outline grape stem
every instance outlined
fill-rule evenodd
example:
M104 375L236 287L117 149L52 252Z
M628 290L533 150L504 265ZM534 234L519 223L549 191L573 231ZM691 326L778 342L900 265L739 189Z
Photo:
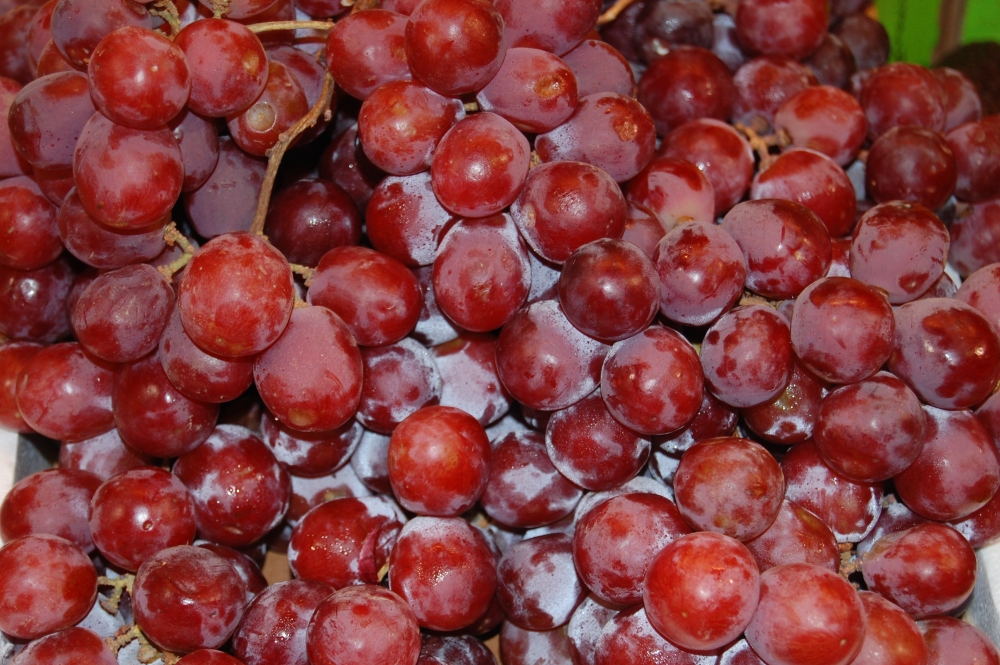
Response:
M315 20L311 21L283 21L263 22L246 26L254 33L260 33L274 31L304 29L312 29L329 31L334 25L334 21L324 20Z
M173 665L180 660L180 656L172 653L159 650L150 643L148 639L135 622L121 628L112 636L105 638L105 642L112 651L117 656L121 649L134 641L138 641L140 645L136 658L140 663L148 664L160 661L165 665Z
M149 14L163 19L170 27L171 32L170 39L174 39L181 29L178 10L172 0L156 0L148 10Z
M774 135L766 137L762 137L755 128L742 123L737 123L733 126L742 134L743 134L759 158L759 172L764 172L778 158L770 153L771 147L779 145L780 138Z
M222 18L230 12L230 0L211 0L211 4L214 18Z
M597 23L598 26L612 22L626 9L635 1L633 0L617 0L614 4L599 16Z
M117 578L111 578L104 576L98 577L98 586L112 586L108 599L101 599L100 603L103 609L111 614L117 614L123 593L128 592L131 596L135 576L131 574L127 574Z
M330 73L326 71L320 98L310 111L285 132L280 135L276 144L267 151L268 163L258 200L255 215L250 229L252 233L262 235L271 195L280 163L286 151L297 136L307 129L313 127L323 114L327 118L332 117L329 109L334 90L334 80Z
M193 256L196 250L190 240L180 233L174 222L170 222L164 229L163 235L165 243L172 247L176 244L181 247L183 254L168 265L161 266L157 269L168 281L172 279L174 275L186 266Z
M290 267L293 273L302 276L304 279L304 285L309 288L316 271L316 269L298 264L291 263Z

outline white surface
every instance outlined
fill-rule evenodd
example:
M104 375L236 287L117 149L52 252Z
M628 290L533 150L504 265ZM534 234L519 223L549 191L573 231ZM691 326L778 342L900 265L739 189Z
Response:
M18 437L16 433L0 428L0 501L6 494L13 483Z

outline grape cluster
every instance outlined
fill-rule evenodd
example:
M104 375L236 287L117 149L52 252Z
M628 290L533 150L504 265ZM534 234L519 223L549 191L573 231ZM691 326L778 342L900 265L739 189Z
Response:
M222 665L491 665L496 646L505 665L929 665L1000 664L1000 652L981 631L959 620L976 583L976 549L1000 537L1000 116L984 116L978 90L958 71L887 62L889 38L861 0L440 0L0 0L0 296L0 427L59 441L59 465L18 481L0 506L0 662L25 665L60 663ZM292 579L269 584L259 564L285 560Z

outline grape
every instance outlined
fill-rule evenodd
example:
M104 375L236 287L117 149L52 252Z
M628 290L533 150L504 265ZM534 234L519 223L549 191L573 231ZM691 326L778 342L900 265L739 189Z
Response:
M194 507L187 490L176 476L159 468L146 467L127 471L109 480L98 488L90 503L89 527L99 551L110 562L129 571L136 571L147 558L168 547L192 544L196 533Z
M207 353L195 344L183 328L178 310L175 306L159 339L158 358L167 377L176 390L191 400L212 403L228 402L238 397L253 383L253 364L256 357L227 358Z
M181 545L162 550L145 561L136 574L132 594L133 608L136 623L153 643L166 650L185 652L201 648L217 648L226 642L243 615L245 602L245 587L233 566L219 555L205 549L188 545Z
M921 451L913 463L895 477L896 493L913 511L924 517L943 521L959 519L982 507L992 498L1000 484L1000 470L990 436L978 419L968 410L947 411L924 405L926 417L926 434Z
M746 139L730 126L720 121L709 118L702 118L687 122L671 131L664 139L658 156L687 160L696 165L705 174L712 186L715 196L715 215L722 215L740 201L750 185L754 166L754 153Z
M654 253L654 259L661 284L660 312L668 319L678 323L697 326L711 323L735 304L743 291L746 275L746 260L739 246L730 234L721 227L708 222L692 222L677 226L661 239Z
M310 108L303 87L290 68L277 61L269 61L267 80L263 91L249 106L227 115L227 124L231 136L238 146L251 155L266 156L268 152L278 141L280 136L288 131Z
M972 625L951 617L937 617L918 623L927 647L928 654L927 665L959 664L980 662L992 664L1000 662L1000 655L990 639L983 633Z
M481 110L498 114L525 132L539 133L551 130L564 123L573 113L577 107L578 95L575 75L566 63L553 54L537 49L519 47L508 49L498 73L476 94L476 100Z
M573 611L587 593L573 564L573 538L563 534L549 534L523 540L509 549L500 560L497 567L497 597L508 620L525 629L539 631L549 630L568 623Z
M412 175L429 169L436 149L446 132L457 122L465 117L465 111L459 100L441 95L418 82L409 80L394 80L376 87L365 99L358 115L358 133L364 153L375 166L393 175L399 176Z
M700 359L707 387L724 403L737 407L750 407L771 400L784 390L790 378L792 367L792 348L787 320L766 305L748 305L732 309L717 320L707 332L701 348Z
M99 42L91 55L88 68L91 96L97 109L106 117L116 123L138 129L154 129L167 123L180 113L187 101L191 86L191 73L184 53L179 46L154 31L134 26L126 26L114 31Z
M51 36L61 54L77 67L86 66L93 52L104 37L119 28L127 26L133 26L146 29L152 29L152 17L141 4L127 0L60 0L53 9L51 20Z
M366 156L357 138L357 125L353 124L337 136L324 151L319 160L319 176L334 182L345 189L361 210L366 207L375 187L386 174L372 164Z
M659 665L713 665L717 660L717 654L713 651L707 652L694 652L678 647L665 638L651 625L642 607L625 609L606 623L596 644L594 660L594 665L642 665L648 663Z
M137 264L106 273L97 277L81 295L73 311L72 324L78 340L92 354L107 361L117 363L135 362L156 349L174 305L174 293L165 277L148 264Z
M638 100L652 115L659 133L666 134L687 121L703 118L726 120L731 116L736 96L736 91L731 72L718 57L706 49L694 46L683 46L673 49L664 56L652 62L640 79L638 85Z
M0 34L3 38L3 45L0 49L0 75L26 83L31 80L31 68L30 45L27 38L37 9L29 5L0 10Z
M543 258L554 263L563 263L579 247L602 238L620 238L624 228L626 204L623 194L609 173L593 165L575 161L556 161L537 166L531 170L522 190L511 206L511 216L528 244Z
M578 519L573 538L573 556L577 571L583 582L596 598L609 604L626 606L641 603L648 568L654 556L667 545L690 531L677 508L669 499L652 493L636 492L607 499Z
M114 422L124 442L141 453L155 457L175 457L195 449L211 434L219 415L220 405L205 403L187 398L173 387L156 356L150 355L133 363L119 366L114 375L113 391L111 395L114 406Z
M181 658L176 662L180 665L245 665L242 661L216 649L198 649Z
M1000 199L994 199L971 205L971 212L953 222L950 229L949 261L960 275L964 277L989 264L1000 261L996 240L1000 235Z
M655 146L655 131L653 118L644 106L627 95L613 92L597 92L581 98L574 112L565 122L536 137L535 147L542 162L552 162L561 160L586 162L604 170L618 182L625 182L641 171L653 157Z
M882 510L881 502L884 492L882 482L870 483L854 481L836 472L824 462L815 444L809 440L791 448L782 458L781 469L786 482L785 497L814 514L826 524L835 535L838 543L860 541L874 529Z
M787 56L796 59L801 59L809 55L819 48L826 33L829 19L826 3L815 0L746 0L740 2L735 15L737 34L741 47L752 53Z
M750 191L750 199L783 199L800 203L817 215L834 238L848 234L854 226L857 206L854 189L846 173L829 157L813 150L794 148L783 153L765 170L759 172L754 178Z
M188 490L194 503L195 519L202 537L221 544L236 547L247 546L261 538L280 523L289 506L290 478L264 443L248 429L239 425L218 425L201 446L180 456L173 467L173 472Z
M184 176L181 152L171 131L165 127L152 130L140 130L119 125L96 113L83 127L74 153L73 171L80 202L86 211L98 221L112 227L137 230L159 222L169 215L181 192Z
M696 415L687 425L667 435L654 437L654 444L664 453L675 455L682 453L696 443L702 440L732 435L739 419L739 410L723 403L710 392L705 390Z
M34 430L24 421L16 402L16 391L19 374L25 365L44 346L31 342L9 342L0 346L0 426L8 430L21 433L29 433Z
M500 631L499 649L504 665L559 665L572 662L571 648L565 630L561 628L546 631L533 631L522 629L512 622L504 621Z
M862 380L872 375L886 362L893 350L896 327L892 309L883 292L858 280L847 277L826 277L813 282L796 297L791 326L791 342L796 355L807 369L823 380L833 383L850 383Z
M434 262L440 238L444 231L456 222L457 218L441 206L433 192L430 173L425 171L411 176L387 177L375 187L365 213L365 228L368 240L378 251L411 267L430 265Z
M403 527L389 560L390 589L404 598L413 610L421 626L435 631L452 631L470 625L488 610L496 589L495 558L485 538L476 528L460 518L420 517L411 520Z
M818 49L803 61L815 74L820 84L827 85L843 89L849 87L851 76L858 70L853 54L847 45L837 36L828 32L824 37Z
M737 437L701 440L685 452L674 478L674 490L678 507L687 522L697 529L722 533L742 541L753 539L764 533L777 516L784 494L785 482L781 468L771 455L759 444Z
M840 552L835 535L825 523L810 511L785 498L774 521L761 535L744 542L762 572L780 565L795 563L806 563L825 568L839 573L840 561Z
M767 298L780 299L795 297L816 280L825 275L830 265L832 250L829 231L817 215L801 204L781 199L758 199L737 204L725 216L721 225L736 241L742 250L747 262L746 288Z
M960 71L947 67L937 67L931 70L941 84L944 91L944 103L946 115L944 131L949 131L965 123L976 121L982 117L982 101L974 83Z
M888 59L890 50L888 33L881 23L863 13L852 13L841 20L832 30L850 50L855 60L858 70L874 69L884 64Z
M965 201L978 202L1000 197L1000 186L997 181L1000 176L1000 126L979 122L968 122L952 129L944 136L955 159L957 174L955 189L955 195Z
M918 458L924 445L926 429L926 420L918 399L901 380L886 372L881 372L866 380L837 388L825 397L820 405L814 436L816 446L826 462L838 472L852 479L864 482L873 482L886 480L903 472Z
M865 638L862 648L854 662L860 665L903 665L914 662L926 662L928 648L915 621L898 606L876 593L868 591L859 591L859 597L864 608L866 625Z
M106 480L114 476L136 467L153 464L156 460L127 447L115 428L93 438L74 443L64 442L60 445L58 462L61 469L87 471L96 475L102 480Z
M24 175L0 181L0 205L3 212L0 216L0 264L18 270L36 270L54 261L62 251L62 244L59 239L56 217L57 210L42 193L33 180Z
M554 466L574 484L595 491L606 490L619 486L637 475L649 456L650 441L615 420L601 396L595 393L566 408L552 414L545 429L546 449Z
M523 304L528 294L531 281L531 268L526 247L513 220L506 214L498 214L490 217L478 219L461 219L444 233L440 241L433 268L433 288L437 304L442 313L459 326L472 332L484 332L496 329L505 324Z
M88 555L94 550L94 542L86 525L91 499L101 484L100 478L90 472L59 468L45 470L31 474L14 484L0 504L0 538L4 542L9 542L17 538L34 534L48 534L61 537L75 544Z
M357 344L348 327L335 313L325 307L313 306L294 309L288 324L279 338L258 357L254 364L254 382L262 400L277 420L291 428L307 432L328 431L344 425L356 412L362 395L363 363Z
M610 414L629 428L644 434L663 434L677 430L692 421L701 406L704 378L696 353L689 343L676 331L661 326L652 326L630 338L616 343L606 357L601 374L601 386L604 401Z
M409 416L393 431L388 447L388 471L393 493L402 506L421 515L449 517L459 515L472 507L483 493L489 476L491 452L488 439L482 425L467 413L453 407L437 406L426 406Z
M414 76L430 88L443 95L455 96L479 90L492 79L501 67L508 45L504 27L504 20L497 8L485 0L429 0L418 5L410 15L405 30L405 45L406 59Z
M351 497L336 498L316 506L304 514L293 529L288 546L289 567L297 578L322 583L336 589L367 582L366 566L372 566L377 571L385 562L369 555L370 561L365 559L364 552L366 544L386 536L395 537L406 518L396 504L384 496L355 498Z
M130 264L152 260L162 253L165 247L162 228L155 225L146 230L135 232L107 227L90 216L83 207L74 189L67 196L58 210L56 221L62 243L70 253L87 265L104 270L114 270Z
M188 105L193 112L212 118L220 118L247 108L264 90L268 76L267 58L261 41L246 27L234 21L217 18L209 18L194 22L184 27L173 41L184 53L191 71L191 88Z
M84 126L95 112L86 75L78 72L62 72L47 75L34 80L19 91L10 106L8 114L8 122L11 138L18 153L34 167L44 169L66 169L73 165L73 153Z
M702 0L670 0L647 3L637 18L633 40L638 47L644 62L649 63L665 55L674 47L682 45L690 45L710 49L714 41L713 16L712 11L708 4Z
M865 139L868 126L864 111L856 99L845 91L829 86L813 86L805 88L784 101L776 110L773 122L775 129L787 132L794 147L807 148L826 154L840 166L845 167L852 162L857 155Z
M942 135L927 129L912 126L902 127L897 126L888 130L878 137L871 146L866 164L866 190L877 203L898 200L915 202L933 210L939 209L948 199L954 190L957 177L955 156Z
M619 51L605 41L594 39L586 39L561 57L564 63L570 67L576 78L578 94L581 99L591 94L601 92L609 92L632 97L636 85L634 75L627 61Z
M260 191L265 173L266 161L248 154L238 147L229 136L217 139L217 155L199 155L198 160L209 160L204 166L210 170L202 174L200 184L192 185L193 189L186 189L183 199L184 207L194 229L199 235L210 239L227 233L250 230L256 207L255 201ZM200 117L198 122L208 122Z
M355 420L350 420L342 426L331 431L312 433L297 431L282 424L268 411L261 416L261 438L270 449L280 464L290 473L306 477L317 477L327 475L344 466L359 443L363 432L362 426Z
M15 539L0 548L0 630L15 638L31 640L74 625L83 619L90 611L97 597L97 574L91 561L78 546L58 536L46 534L34 534Z
M422 639L420 655L417 665L496 665L496 658L484 644L470 635L442 636L423 635Z
M865 631L865 618L863 606L856 592L847 581L832 571L807 564L799 563L772 568L761 575L760 601L746 631L746 637L752 648L768 663L787 665L845 665L851 662L862 647Z
M782 393L771 400L742 410L742 414L745 425L753 432L766 441L782 444L795 444L806 440L812 435L823 397L826 392L824 382L807 369L798 357L793 357L792 372L788 383Z
M232 639L232 652L247 665L307 665L306 646L306 631L311 617L322 601L334 590L324 583L304 580L291 580L274 584L262 592L248 605Z
M510 47L528 47L542 49L561 56L579 44L595 26L603 4L597 0L503 0L497 0L496 6L504 21L504 29Z
M660 281L652 263L637 247L623 240L609 238L597 240L579 247L565 262L559 280L559 301L566 316L580 331L606 342L612 342L628 338L647 328L659 310L660 292Z
M819 84L814 73L805 66L792 58L770 55L753 58L741 66L732 77L736 90L736 97L733 110L733 121L750 124L758 117L773 125L775 113L784 101L809 86Z
M927 522L903 531L887 535L878 540L864 556L861 565L866 583L871 590L887 598L916 619L924 618L948 612L958 607L970 595L975 584L976 572L975 554L966 540L950 526Z
M440 402L442 406L456 407L472 415L485 427L500 420L510 410L512 400L502 384L498 374L496 358L496 338L490 334L462 333L454 340L435 346L431 350L442 380Z
M924 67L909 63L898 62L882 66L864 81L861 91L860 100L868 122L868 137L874 140L890 129L897 126L914 125L938 132L943 131L945 125L944 88L934 75Z
M904 304L896 312L896 342L888 363L889 370L905 381L922 400L935 407L947 409L960 409L973 406L988 397L1000 374L1000 342L991 324L974 308L952 299L930 298Z
M528 174L530 148L525 136L509 122L496 114L482 112L461 120L446 132L434 154L431 169L433 190L442 206L454 214L469 217L484 217L500 212L517 198Z
M119 662L104 640L96 633L84 627L70 627L58 632L47 635L32 642L15 658L17 665L68 665L85 662L94 665L115 665Z
M757 606L760 588L760 575L753 557L741 542L722 534L706 532L683 535L666 545L650 562L643 590L643 604L648 620L663 635L683 648L704 651L725 646L739 636L747 626Z
M73 441L88 439L111 429L115 422L112 407L112 384L114 372L110 364L90 357L79 343L66 342L49 346L36 353L24 366L18 378L16 396L18 408L26 424L39 433L54 439Z
M368 429L390 434L398 424L424 406L438 403L442 392L442 378L431 352L411 338L405 338L396 344L362 349L361 354L364 368L362 392L357 414L358 420Z
M504 525L519 528L532 528L552 523L568 515L576 506L583 494L583 490L572 483L554 467L547 454L542 436L534 432L517 433L511 432L494 443L491 460L491 473L480 502L483 509L492 519Z
M317 606L307 630L307 650L309 663L316 665L390 665L394 663L416 663L420 650L420 634L416 617L403 598L391 591L374 585L351 586L336 592Z
M628 185L627 196L629 202L646 206L670 227L689 221L712 223L715 219L715 194L711 183L702 171L692 163L683 159L660 157L650 162Z
M381 84L395 80L404 80L412 78L405 54L405 29L407 22L406 16L390 11L382 2L382 8L363 12L354 12L336 23L327 38L326 64L338 85L351 96L364 100Z
M519 310L503 328L498 339L496 354L498 374L504 386L515 399L531 408L550 411L568 407L593 391L600 378L601 366L607 352L607 346L588 337L573 327L554 300L542 300Z
M292 274L284 257L265 240L247 232L236 232L218 236L201 247L188 265L178 288L177 305L185 331L197 345L207 352L226 357L242 357L258 353L272 344L280 335L289 321L294 300Z
M422 295L416 278L405 266L396 260L365 247L342 246L329 250L320 261L308 291L307 300L311 304L331 311L342 319L358 344L365 346L376 346L398 342L414 329L421 311Z

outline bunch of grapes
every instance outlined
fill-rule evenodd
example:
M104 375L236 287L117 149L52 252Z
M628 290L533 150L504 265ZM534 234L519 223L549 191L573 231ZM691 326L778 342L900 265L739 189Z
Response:
M1000 536L1000 121L961 72L888 62L888 37L863 0L164 0L0 0L0 295L0 427L59 441L59 465L18 481L0 506L0 662L197 665L492 665L497 648L505 665L1000 665L996 645L961 617L976 584L976 549ZM288 565L280 582L262 575L263 559Z

